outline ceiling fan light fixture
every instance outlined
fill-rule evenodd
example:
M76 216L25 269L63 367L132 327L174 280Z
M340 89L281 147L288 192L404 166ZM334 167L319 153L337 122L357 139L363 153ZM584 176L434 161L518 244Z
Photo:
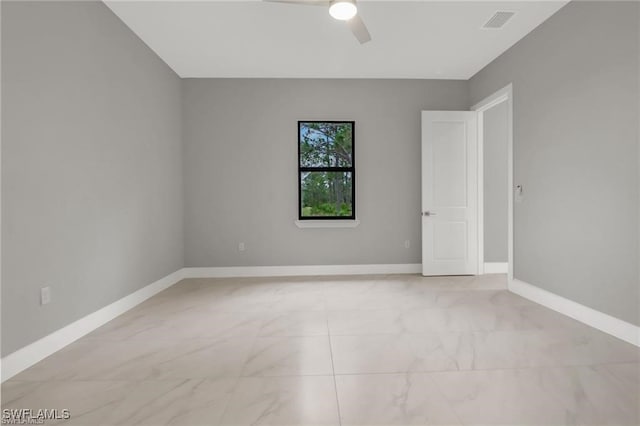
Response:
M357 8L353 0L333 0L330 5L329 10L330 15L335 19L344 21L349 20L355 16L357 12Z

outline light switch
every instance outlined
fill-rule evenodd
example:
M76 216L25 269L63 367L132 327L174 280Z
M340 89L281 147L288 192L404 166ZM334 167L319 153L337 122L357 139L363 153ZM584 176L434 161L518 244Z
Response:
M518 203L523 201L524 200L523 189L522 185L517 185L515 189L515 201L518 202Z

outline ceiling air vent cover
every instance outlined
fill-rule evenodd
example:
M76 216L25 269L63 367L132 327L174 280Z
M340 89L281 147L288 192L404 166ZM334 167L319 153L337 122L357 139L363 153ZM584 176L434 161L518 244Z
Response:
M499 29L503 27L515 14L515 12L509 11L498 11L481 27L484 29Z

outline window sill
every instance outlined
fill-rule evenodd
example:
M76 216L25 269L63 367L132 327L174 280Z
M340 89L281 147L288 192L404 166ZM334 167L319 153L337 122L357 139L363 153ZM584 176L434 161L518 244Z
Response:
M353 228L357 227L360 223L360 221L356 219L354 220L348 219L350 220L296 220L295 223L298 228Z

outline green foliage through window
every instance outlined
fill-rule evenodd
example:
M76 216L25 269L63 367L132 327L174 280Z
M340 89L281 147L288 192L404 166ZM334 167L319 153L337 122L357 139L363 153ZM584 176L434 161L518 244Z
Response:
M354 133L354 122L299 122L299 184L300 204L299 219L318 219L355 218L354 207Z

